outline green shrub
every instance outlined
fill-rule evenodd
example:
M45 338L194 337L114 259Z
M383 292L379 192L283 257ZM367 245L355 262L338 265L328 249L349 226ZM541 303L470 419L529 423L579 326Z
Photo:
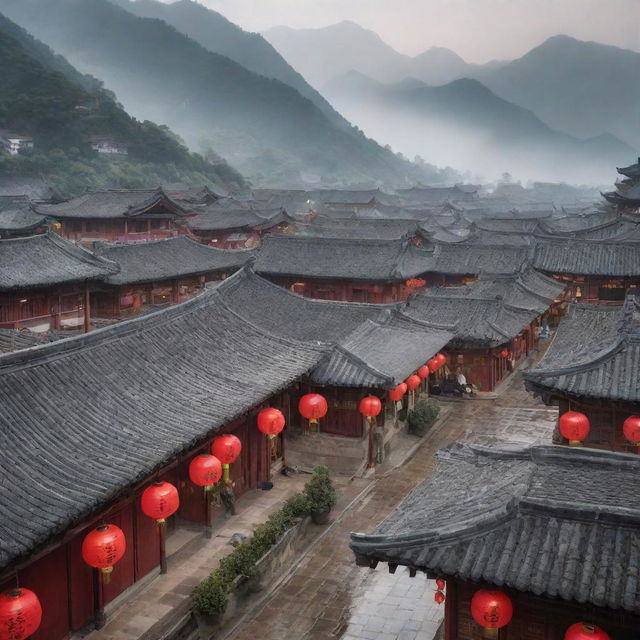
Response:
M269 516L267 521L257 526L252 537L239 545L227 556L220 560L219 567L197 586L192 594L194 610L203 615L221 615L225 611L234 580L239 576L249 577L256 574L256 564L273 546L292 524L296 518L304 517L310 514L310 501L305 493L298 493L289 497L280 509Z
M413 409L408 412L407 417L408 429L410 433L420 436L424 436L437 420L440 410L438 403L434 400L430 398L429 399L421 400L415 405Z
M216 571L211 574L196 587L192 595L195 610L202 614L211 615L218 615L223 613L226 608L228 600L230 588L230 583Z
M312 513L327 513L334 507L337 501L337 495L327 467L318 465L314 469L313 476L305 485L304 491L309 503L309 508Z

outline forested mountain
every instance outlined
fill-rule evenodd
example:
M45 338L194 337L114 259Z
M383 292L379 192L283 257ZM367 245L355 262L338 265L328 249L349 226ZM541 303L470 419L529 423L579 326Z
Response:
M636 151L609 134L583 141L550 128L532 113L497 96L477 80L461 79L442 86L431 87L414 78L392 85L385 85L354 71L326 85L327 95L339 109L349 117L357 118L363 129L373 136L385 134L390 142L407 154L419 154L439 163L448 164L460 170L469 169L485 177L494 178L505 170L526 179L603 183L608 179L612 166L622 163L626 157L633 157Z
M142 17L162 19L209 50L227 57L249 70L269 78L277 79L294 88L302 95L310 100L326 114L332 121L348 127L348 124L315 89L311 87L299 73L293 69L265 38L257 33L248 33L218 13L193 0L179 0L168 4L155 0L110 0L128 11Z
M440 174L432 168L413 165L378 145L354 128L346 130L330 121L314 104L287 85L251 72L226 57L211 52L161 20L140 18L105 0L0 0L0 10L65 56L79 69L99 77L134 116L165 123L186 139L192 149L208 143L256 183L292 185L304 179L321 179L325 184L382 182L390 184L439 179Z
M129 116L95 78L83 76L65 61L0 13L0 129L34 137L34 153L24 156L10 157L3 154L0 158L0 173L44 173L62 193L73 193L91 186L138 187L183 181L195 184L210 183L230 189L243 187L244 179L224 163L214 166L181 145L170 131L151 122L138 122ZM104 136L128 144L127 159L111 160L99 157L90 147L91 135Z
M533 111L550 126L581 137L593 136L608 132L636 147L640 147L640 53L593 42L586 42L565 36L554 36L520 58L498 69L486 70L476 77L500 96Z

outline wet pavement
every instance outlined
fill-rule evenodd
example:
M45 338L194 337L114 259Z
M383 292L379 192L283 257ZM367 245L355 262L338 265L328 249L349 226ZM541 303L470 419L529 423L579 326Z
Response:
M517 371L502 387L497 399L467 399L452 403L446 417L426 436L409 461L395 469L379 471L369 493L339 517L315 543L291 570L290 574L267 599L263 606L254 608L226 637L235 640L316 640L430 640L436 636L445 608L433 602L434 584L421 574L413 578L400 566L392 576L382 564L375 570L357 567L348 545L350 532L369 532L390 514L403 498L431 472L435 463L434 455L438 449L461 439L489 445L508 442L521 446L533 443L549 443L558 410L547 408L524 391L521 374Z

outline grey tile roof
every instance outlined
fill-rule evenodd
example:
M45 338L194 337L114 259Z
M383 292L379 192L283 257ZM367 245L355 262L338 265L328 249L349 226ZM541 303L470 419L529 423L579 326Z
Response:
M452 333L412 319L402 313L399 305L381 305L315 300L294 294L256 275L246 268L241 272L223 282L218 288L218 293L237 314L268 331L281 335L325 345L326 356L311 372L311 379L320 384L391 388L403 380L442 348L453 337Z
M0 430L3 434L0 467L0 568L30 554L127 490L240 415L253 408L310 370L325 352L321 346L273 335L245 320L229 309L215 288L184 303L67 340L0 356Z
M524 373L525 383L529 390L546 398L555 393L617 401L640 402L640 312L637 297L628 295L623 306L613 306L578 304L571 305L567 314L562 320L548 351L535 368Z
M529 269L514 276L505 277L485 276L473 284L454 287L437 287L419 290L407 302L405 311L410 317L439 326L451 326L456 336L451 345L466 347L491 347L503 344L516 336L537 317L547 310L555 298L561 294L565 285Z
M253 250L230 251L209 247L183 236L174 238L144 243L121 245L110 245L104 244L96 246L94 250L96 255L119 264L120 272L107 277L106 282L113 285L119 285L146 282L155 282L187 276L234 270L251 260L254 254Z
M0 232L5 232L14 233L30 231L44 225L46 218L34 211L26 197L0 197Z
M380 317L375 321L367 320L341 341L336 349L312 371L311 378L318 383L341 386L354 386L392 388L404 380L426 362L449 342L453 336L450 332L414 322L402 318L400 312L394 311L388 318Z
M461 242L454 244L446 244L441 242L437 244L429 265L425 271L447 274L469 275L490 274L516 274L530 261L530 250L517 245L507 246L489 245L470 242Z
M20 176L4 175L0 177L0 196L26 196L30 201L37 202L47 202L54 201L60 198L60 195L50 186L46 182L42 177L36 176Z
M175 215L182 216L186 214L186 210L159 188L157 189L107 190L95 190L58 204L40 205L36 208L38 212L51 217L63 219L68 218L93 219L125 218L142 214L156 206L161 205Z
M539 240L536 244L533 261L533 266L541 271L560 274L564 273L585 275L608 276L633 276L640 275L640 243L627 242L623 244L612 242L577 239L564 241L556 240Z
M103 280L109 276L118 272L119 268L115 263L97 256L91 252L52 233L41 235L0 240L0 291L18 290L88 280Z
M256 272L273 275L330 278L366 281L403 281L426 271L430 254L426 252L421 253L406 240L390 240L351 238L327 238L273 234L265 237L258 251L255 266Z
M334 219L327 216L318 216L311 224L298 224L296 235L303 235L323 237L344 238L344 237L370 239L399 239L417 234L418 221L411 219Z
M296 222L282 208L266 209L222 209L214 205L197 211L195 216L189 219L188 226L194 231L222 231L234 229L247 229L263 230L284 223L291 223Z
M478 188L473 185L457 185L452 187L415 187L407 189L398 189L397 193L400 198L408 202L432 204L440 203L474 200L478 198Z
M517 451L499 450L467 445L455 445L440 452L437 467L425 482L416 488L372 534L352 534L351 545L360 564L376 560L425 570L431 573L510 588L547 597L640 613L640 583L637 578L640 564L640 500L637 490L640 461L637 456L589 449L575 450L564 447L539 446Z
M617 168L618 173L619 173L633 179L634 178L640 178L640 158L638 158L638 162L634 164L627 166L628 167Z

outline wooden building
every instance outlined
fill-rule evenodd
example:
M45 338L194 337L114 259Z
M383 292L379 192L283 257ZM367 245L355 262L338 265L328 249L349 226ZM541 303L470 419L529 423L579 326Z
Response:
M536 269L552 276L570 287L570 298L585 302L600 302L621 304L628 288L640 285L640 237L637 236L628 241L621 238L606 241L581 239L561 240L554 239L550 240L540 239L536 244L533 265Z
M316 364L324 353L321 346L273 335L245 320L229 309L214 288L184 303L69 339L0 357L0 430L3 435L0 474L0 584L2 590L18 585L35 590L43 606L43 625L29 640L61 640L91 623L95 613L94 594L96 575L82 560L81 547L85 534L101 521L116 524L126 533L127 552L115 567L109 584L102 591L107 605L140 580L158 571L159 551L156 523L141 512L140 493L156 479L169 480L180 490L180 509L167 523L168 535L183 522L204 523L205 511L201 489L189 483L188 463L195 454L206 450L218 432L234 432L243 442L242 456L231 467L237 495L269 479L269 446L256 426L255 413L266 403L277 405L279 394Z
M250 260L254 254L251 250L237 251L227 251L205 246L184 236L144 243L118 245L100 244L95 247L96 255L118 264L120 271L111 275L102 283L93 287L91 298L92 317L104 319L123 319L140 313L150 308L182 302L203 290L208 284L225 278Z
M549 404L559 404L559 416L569 410L581 412L589 418L591 431L583 443L589 447L637 453L639 449L624 437L622 425L627 418L640 413L640 299L636 292L628 294L623 306L572 304L561 323L547 353L534 369L524 372L526 388ZM556 443L567 443L556 429L554 439Z
M429 205L444 204L448 202L468 202L477 200L480 197L478 193L479 189L476 185L466 185L461 184L451 187L415 187L403 189L398 189L396 192L403 203L410 204L424 204Z
M398 433L394 403L388 401L386 391L396 386L429 360L454 336L450 333L410 318L396 305L383 305L314 300L293 293L262 278L246 268L217 287L217 292L238 315L271 334L323 346L326 354L288 394L294 409L301 395L311 392L322 394L328 400L329 412L320 422L318 432L308 437L308 423L293 411L286 439L287 461L302 468L324 463L335 472L354 475L371 462L376 452L371 450L370 434L365 421L358 409L359 400L370 393L381 397L385 410L377 422L377 445L381 454L393 447L393 440Z
M257 253L255 271L276 283L295 292L308 297L330 300L372 303L390 303L406 299L410 292L405 281L424 273L431 254L429 248L418 248L407 239L374 239L297 236L273 234L265 237Z
M460 286L448 286L420 289L407 301L405 312L412 317L436 327L449 327L455 336L444 350L449 357L447 366L440 371L439 376L454 374L459 368L469 383L473 384L481 391L493 391L499 382L536 348L541 317L550 309L563 293L564 285L531 269L527 269L519 274L510 276L482 276L472 284Z
M62 329L78 329L87 331L90 327L90 292L94 284L118 272L118 265L64 239L53 233L41 235L0 240L0 328L27 328L37 332Z
M500 590L512 601L513 617L494 637L504 640L564 640L567 629L575 623L596 624L614 640L637 640L640 623L640 591L637 580L640 537L640 499L636 490L640 461L637 456L589 449L579 450L550 446L503 450L469 445L455 445L438 453L439 462L431 475L402 502L396 511L371 533L352 533L351 544L358 566L375 568L379 562L387 563L392 573L400 566L409 568L407 581L419 571L446 581L444 611L444 640L481 640L489 636L471 615L471 599L479 589Z
M616 189L615 191L602 194L605 199L611 203L617 206L618 210L625 213L636 215L640 214L640 158L638 158L638 162L627 167L621 168L617 168L618 173L623 176L623 179L616 183Z
M228 209L214 205L200 210L188 221L188 226L191 232L200 242L222 249L243 249L256 246L265 234L276 232L283 233L292 233L296 226L296 220L289 216L285 210L280 208L272 209L256 209L238 208Z
M98 241L128 243L164 239L187 233L186 219L190 211L168 196L163 190L158 188L153 190L144 189L136 190L100 190L88 192L76 198L56 204L38 205L35 210L59 223L53 227L62 237L89 246Z

